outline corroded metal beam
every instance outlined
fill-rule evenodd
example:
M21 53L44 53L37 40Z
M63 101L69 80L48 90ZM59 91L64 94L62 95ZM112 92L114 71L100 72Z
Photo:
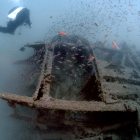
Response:
M35 93L33 95L33 99L35 100L39 99L42 95L39 94L42 93L44 97L45 96L48 96L50 91L50 87L52 76L51 77L52 68L51 70L53 58L49 59L48 58L49 52L47 48L46 47L46 51L44 59L42 68L41 73L37 87Z
M8 102L12 103L16 103L21 105L24 106L32 107L33 105L33 101L34 103L33 97L22 96L14 94L8 93L1 93L0 95L0 99L1 98L8 101Z
M127 79L118 77L108 76L103 76L103 79L107 80L105 81L107 82L111 82L112 83L118 81L118 82L123 84L124 83L128 84L132 84L140 86L140 81L138 80Z
M111 104L107 104L103 102L91 101L74 101L62 100L54 99L49 97L47 98L43 98L43 97L38 100L34 101L33 98L33 97L22 96L8 93L2 93L0 94L0 98L1 98L10 102L14 104L14 103L30 107L42 109L54 109L58 110L75 111L81 111L85 112L90 111L92 112L97 111L102 111L100 112L107 111L119 111L123 112L128 111L133 111L131 112L137 111L137 103L130 101L132 102L120 102Z

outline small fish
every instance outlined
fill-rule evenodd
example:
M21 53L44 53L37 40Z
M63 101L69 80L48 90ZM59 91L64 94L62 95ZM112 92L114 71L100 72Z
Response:
M62 64L64 62L59 61L58 62Z
M95 24L97 26L98 26L96 22Z
M76 30L72 31L74 32L78 31Z
M51 70L53 68L51 67L47 67Z
M105 39L104 44L107 42Z
M114 45L118 50L119 48L115 42L112 42L113 46Z
M94 47L92 44L90 47Z
M38 60L37 63L38 63L42 60Z
M66 61L71 63L73 61L70 60L66 60Z
M73 47L70 49L75 49L77 47Z
M53 58L54 58L58 55L54 55Z
M58 66L54 66L57 67L55 68L59 70L60 68Z
M108 52L104 54L110 54Z
M57 56L61 55L60 51L57 55Z
M47 62L43 62L42 61L41 66L45 66L43 65L47 64Z
M83 55L79 57L81 57L81 58L85 56Z
M72 76L74 75L70 74L68 75Z
M105 39L107 36L109 35L105 35Z
M79 40L77 41L81 43L83 41Z
M95 57L94 55L93 58L92 56L89 60L88 58L88 63L92 61Z
M67 35L65 32L61 31L59 31L59 34L63 35Z

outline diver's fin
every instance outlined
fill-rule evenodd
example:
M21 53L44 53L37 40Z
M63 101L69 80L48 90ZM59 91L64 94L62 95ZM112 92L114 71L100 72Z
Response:
M0 32L4 33L8 33L14 35L14 34L16 27L17 26L14 26L12 22L9 22L7 26L8 27L4 27L0 26Z
M0 26L0 32L4 33L8 33L7 30L7 28L5 27Z

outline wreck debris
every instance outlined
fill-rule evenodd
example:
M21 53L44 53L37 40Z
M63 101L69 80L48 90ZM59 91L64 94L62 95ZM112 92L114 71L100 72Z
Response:
M21 51L25 51L25 47L21 47L20 50Z

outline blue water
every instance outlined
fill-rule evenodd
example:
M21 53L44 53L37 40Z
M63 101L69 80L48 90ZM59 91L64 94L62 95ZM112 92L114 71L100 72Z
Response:
M58 35L59 31L63 31L69 35L73 34L80 35L88 39L91 43L95 43L97 40L102 42L107 41L106 45L110 48L114 47L112 43L113 41L119 46L124 40L130 48L133 44L136 46L136 50L140 49L139 43L140 31L140 4L139 0L74 0L22 0L0 0L0 26L6 26L7 22L7 15L9 10L16 6L26 6L30 11L30 19L32 23L32 28L30 29L24 26L21 27L21 34L19 36L20 28L17 28L14 35L0 33L0 93L4 92L16 94L20 94L20 85L21 75L24 71L22 66L18 65L13 65L12 62L25 59L33 55L33 49L27 48L25 52L18 51L19 49L28 43L33 43L37 41L43 41L47 40L56 35ZM29 130L28 122L23 121L9 117L8 115L14 111L10 108L4 100L0 99L0 140L25 140L35 139L39 140L41 133L36 133L31 137ZM30 112L32 116L35 113L34 110ZM27 107L25 110L28 111ZM109 35L106 37L104 36Z

